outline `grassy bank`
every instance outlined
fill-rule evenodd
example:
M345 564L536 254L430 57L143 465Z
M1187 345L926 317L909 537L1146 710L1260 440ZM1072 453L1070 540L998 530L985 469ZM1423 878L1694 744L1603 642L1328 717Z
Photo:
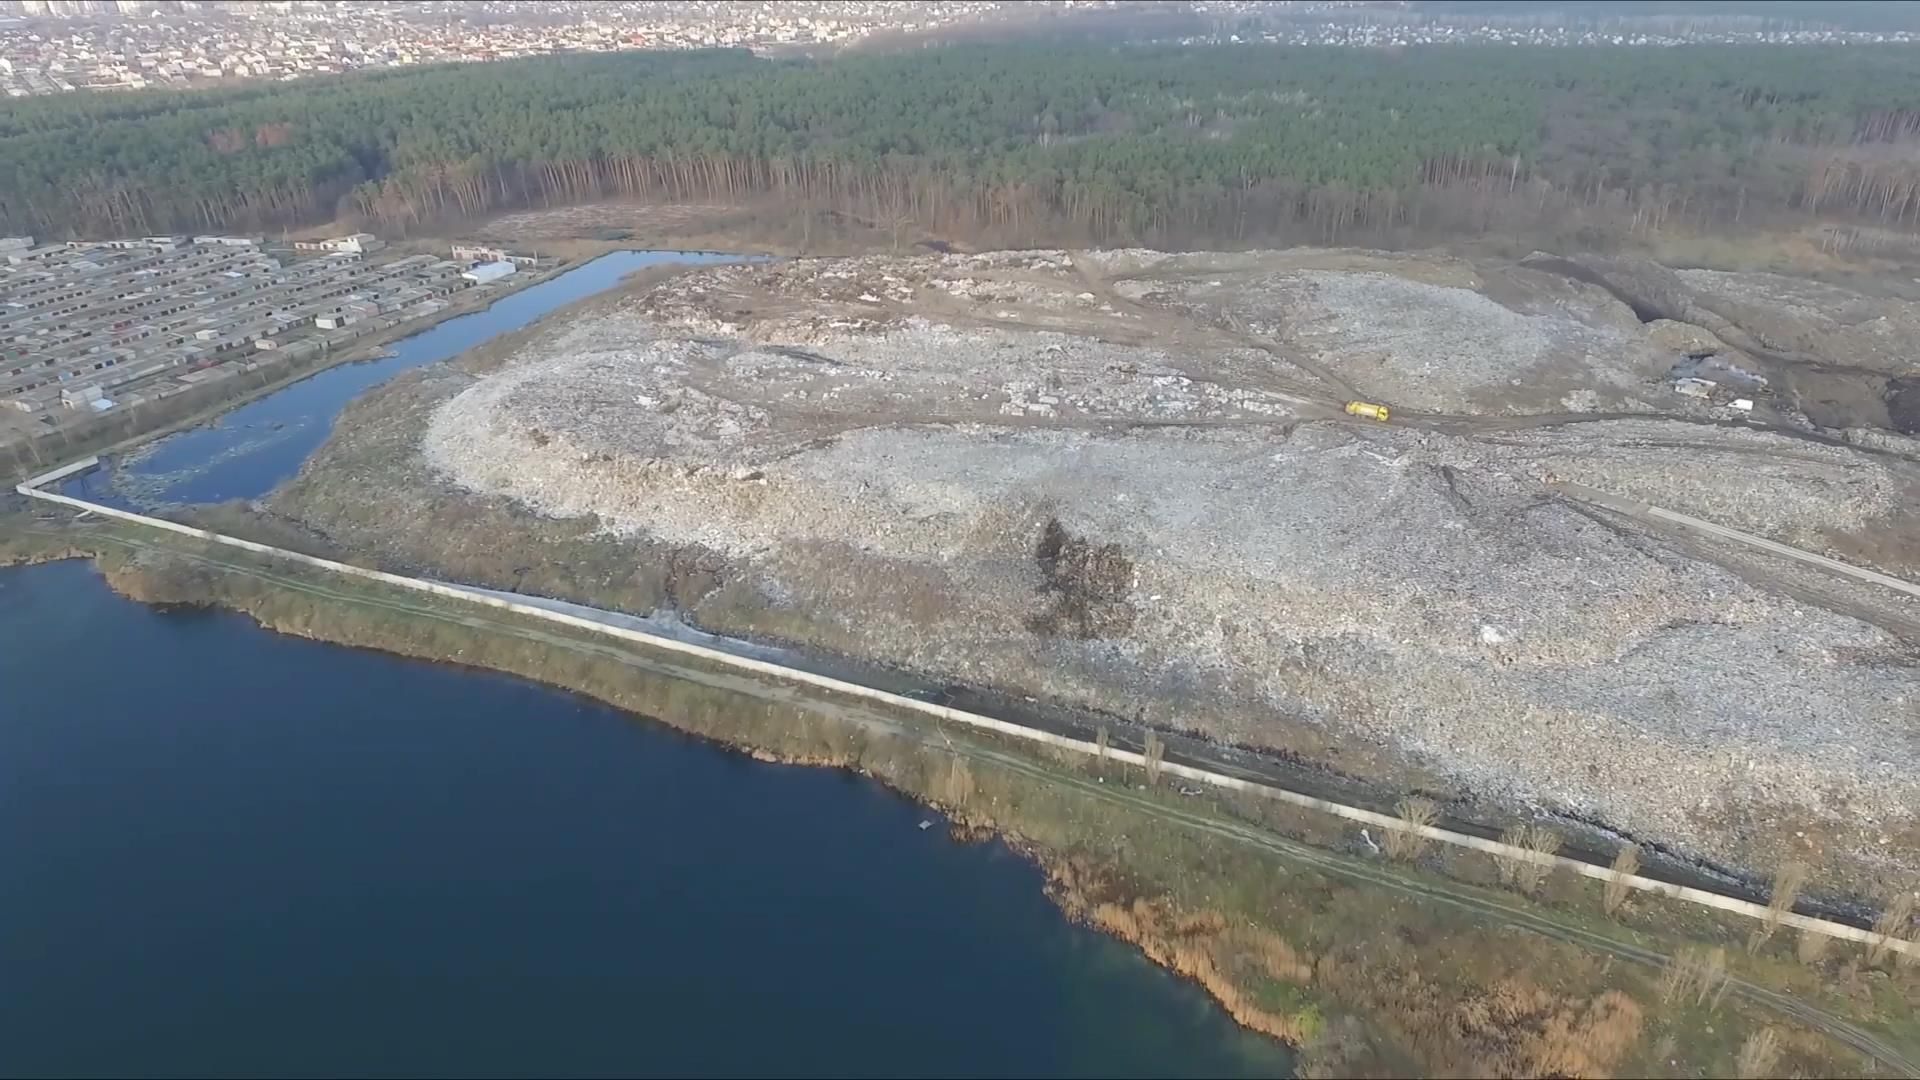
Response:
M1580 879L1534 882L1530 898L1495 887L1501 868L1472 853L1417 852L1398 862L1371 855L1340 822L1303 810L1155 784L1140 770L1052 754L800 686L767 683L727 669L496 611L252 560L237 553L117 525L14 516L0 519L0 558L33 559L92 552L115 589L144 602L214 604L240 610L278 632L507 672L575 691L765 758L855 769L950 812L966 830L998 832L1048 870L1055 897L1070 914L1135 943L1149 956L1202 984L1244 1024L1301 1046L1306 1075L1402 1075L1409 1071L1517 1075L1735 1075L1765 1063L1774 1075L1869 1073L1857 1033L1893 1057L1880 1071L1914 1055L1920 992L1913 974L1836 947L1810 965L1799 962L1787 934L1748 955L1743 926L1656 899L1631 899L1608 916L1602 890ZM1698 976L1690 957L1711 955L1725 966Z

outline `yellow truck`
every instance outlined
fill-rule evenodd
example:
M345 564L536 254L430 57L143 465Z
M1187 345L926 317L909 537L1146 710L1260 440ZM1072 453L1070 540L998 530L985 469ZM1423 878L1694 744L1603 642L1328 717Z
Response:
M1385 405L1355 400L1348 402L1345 407L1345 412L1352 416L1366 418L1381 422L1387 422L1390 418L1389 408Z

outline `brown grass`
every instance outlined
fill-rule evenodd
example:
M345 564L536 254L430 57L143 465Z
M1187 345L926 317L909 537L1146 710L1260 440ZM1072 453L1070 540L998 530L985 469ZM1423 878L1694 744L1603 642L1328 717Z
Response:
M1047 861L1053 894L1070 915L1139 945L1151 959L1201 982L1242 1024L1301 1044L1301 1076L1485 1075L1490 1076L1613 1076L1638 1045L1647 1027L1645 1008L1622 990L1543 986L1525 973L1511 955L1441 933L1359 938L1331 928L1308 941L1290 941L1229 911L1188 907L1167 896L1144 896L1086 856ZM1366 1018L1359 1034L1338 1014L1322 1013L1327 1003L1366 1002L1341 1011ZM1460 947L1475 959L1496 958L1490 966L1459 962ZM1599 965L1574 956L1572 966L1597 973Z
M1694 1005L1704 1005L1726 982L1726 956L1724 948L1695 945L1681 948L1668 962L1660 984L1661 999L1669 1004L1691 1000Z
M1585 1001L1563 997L1521 978L1502 979L1483 991L1470 993L1451 1011L1452 1026L1477 1050L1469 1075L1516 1076L1605 1076L1639 1040L1644 1027L1643 1009L1626 994L1609 990Z
M1744 1042L1736 1058L1737 1075L1744 1080L1762 1080L1778 1075L1777 1068L1781 1051L1778 1035L1772 1027L1765 1027L1751 1034Z
M1874 925L1875 939L1868 945L1868 963L1877 965L1882 962L1892 950L1893 942L1907 938L1915 907L1915 897L1913 892L1905 891L1892 898L1875 921Z
M944 796L949 805L957 808L966 806L973 796L975 789L975 781L966 757L955 754L945 784Z
M1386 853L1395 860L1410 861L1418 857L1426 848L1429 842L1427 838L1413 831L1398 829L1386 829L1382 838ZM1415 827L1431 827L1438 819L1438 806L1431 800L1419 797L1409 797L1401 800L1397 807L1400 819Z
M1153 961L1195 980L1207 989L1238 1022L1252 1029L1298 1045L1316 1035L1323 1021L1316 1007L1283 1012L1258 1001L1244 988L1249 978L1269 980L1304 988L1314 980L1314 961L1275 934L1209 910L1183 910L1165 897L1126 897L1113 878L1088 861L1069 859L1049 865L1053 896L1069 914L1136 945Z
M1796 955L1800 962L1810 966L1819 964L1826 957L1833 940L1829 935L1805 928L1800 931L1796 944Z
M1603 895L1603 910L1610 916L1616 914L1624 905L1632 890L1626 879L1637 874L1641 864L1638 847L1624 844L1613 859Z

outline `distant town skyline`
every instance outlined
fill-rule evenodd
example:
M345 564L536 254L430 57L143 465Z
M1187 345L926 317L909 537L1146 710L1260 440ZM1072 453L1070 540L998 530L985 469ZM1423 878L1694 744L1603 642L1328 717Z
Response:
M1048 0L1031 3L1002 0L695 0L675 3L658 0L392 0L0 0L0 93L13 97L90 90L206 87L253 79L277 79L427 63L470 62L568 52L727 47L766 49L844 46L876 34L926 34L965 25L1062 13L1186 13L1189 30L1160 32L1170 41L1256 41L1308 45L1376 47L1458 43L1649 46L1702 42L1772 44L1911 42L1920 36L1905 29L1850 29L1805 19L1809 6L1658 10L1592 6L1365 3L1357 0L1193 0L1183 3L1121 4L1114 0Z

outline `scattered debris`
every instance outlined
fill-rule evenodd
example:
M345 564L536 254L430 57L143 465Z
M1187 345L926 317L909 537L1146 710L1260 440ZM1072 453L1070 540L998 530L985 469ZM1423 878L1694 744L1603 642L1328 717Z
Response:
M711 551L784 628L830 613L832 646L929 676L1020 689L1100 710L1175 709L1198 731L1249 746L1291 745L1297 734L1365 746L1383 776L1411 762L1490 799L1555 805L1647 838L1727 861L1757 860L1757 829L1725 830L1697 814L1703 797L1741 808L1743 822L1805 808L1808 790L1836 809L1814 822L1837 838L1914 819L1917 750L1884 723L1885 703L1920 698L1920 670L1872 659L1902 654L1895 637L1849 615L1806 605L1540 495L1550 475L1794 543L1881 527L1915 479L1896 458L1743 425L1633 419L1475 430L1470 413L1626 407L1643 412L1673 359L1639 338L1631 312L1598 289L1508 282L1524 312L1475 290L1475 269L1457 259L1347 252L1089 253L1084 266L1131 308L1125 317L1088 309L1086 280L1061 258L1012 253L790 262L700 269L535 333L501 369L441 398L417 446L439 481L633 541ZM1405 425L1323 424L1353 397L1320 384L1317 368L1400 407ZM1080 585L1049 580L1034 545L1049 518L1075 546ZM914 297L855 327L859 298L896 288ZM1424 423L1422 411L1444 406L1469 416Z

